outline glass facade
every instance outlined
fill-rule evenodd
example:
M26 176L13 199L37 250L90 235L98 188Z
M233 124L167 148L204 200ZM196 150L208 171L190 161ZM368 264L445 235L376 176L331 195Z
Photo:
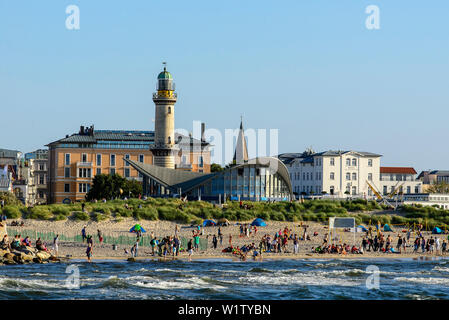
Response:
M190 190L186 193L182 190L171 190L165 188L149 177L145 177L144 182L144 193L151 196L159 196L166 195L171 193L182 194L194 199L200 197L204 200L218 200L218 198L232 200L250 200L254 201L273 200L290 200L289 182L285 180L278 172L272 171L267 167L262 167L259 165L249 165L251 164L228 169L222 172L218 173L209 180Z

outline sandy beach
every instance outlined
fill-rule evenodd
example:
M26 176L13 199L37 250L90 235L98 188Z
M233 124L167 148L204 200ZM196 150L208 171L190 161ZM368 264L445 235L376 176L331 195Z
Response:
M63 221L15 220L24 222L24 227L11 227L7 229L10 236L22 230L32 230L38 232L52 232L72 236L81 234L82 227L86 226L87 233L93 236L94 242L93 259L126 259L132 256L124 252L126 248L130 252L131 246L123 245L118 245L116 251L111 244L99 244L97 233L98 228L102 232L104 237L116 237L121 235L133 237L129 230L134 224L138 223L147 231L147 236L153 232L157 238L175 234L176 223L167 221L156 221L136 220L130 217L118 222L113 219L103 222ZM327 224L314 222L303 222L303 225L308 225L307 232L310 236L311 241L299 241L299 254L293 254L293 243L289 240L288 249L289 253L263 253L263 259L339 259L384 258L431 259L437 255L434 254L412 253L413 247L409 245L407 249L407 253L397 254L378 252L366 252L362 254L349 254L345 255L333 254L323 254L311 253L312 247L320 246L327 231ZM231 226L220 227L223 234L223 244L218 243L217 249L213 248L212 237L218 233L218 227L205 227L201 238L207 239L207 250L198 251L192 255L192 259L238 259L231 254L221 252L224 248L229 246L229 235L232 235L232 245L240 247L254 242L257 247L263 234L268 234L272 237L277 232L287 227L295 234L302 235L304 231L299 222L282 222L272 221L268 222L266 227L258 227L257 234L249 237L240 237L239 225L231 221ZM86 243L60 241L59 248L59 256L74 259L85 259ZM140 246L137 259L162 259L158 256L154 257L151 254L151 247ZM191 239L194 228L189 225L177 224L180 228L179 236ZM350 232L339 232L338 236L342 243L353 244L354 235ZM393 245L396 245L397 235L403 233L403 229L397 229L389 233L393 240ZM356 233L355 243L358 248L365 233ZM176 259L187 259L188 254L182 251ZM416 233L411 234L410 241L415 239ZM51 250L52 244L47 240L47 247ZM439 235L441 241L448 235ZM426 232L424 236L430 236L431 232ZM37 239L32 239L33 243ZM312 235L316 232L316 236Z

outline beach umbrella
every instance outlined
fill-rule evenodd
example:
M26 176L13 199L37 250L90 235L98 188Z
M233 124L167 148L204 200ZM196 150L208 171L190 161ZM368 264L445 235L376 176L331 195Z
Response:
M256 218L251 224L251 226L267 226L266 222L264 220L260 218Z
M140 231L144 233L145 232L146 232L143 227L139 224L137 224L135 225L131 228L129 232L136 232Z
M204 220L203 225L203 227L208 226L215 226L216 224L216 222L212 220Z

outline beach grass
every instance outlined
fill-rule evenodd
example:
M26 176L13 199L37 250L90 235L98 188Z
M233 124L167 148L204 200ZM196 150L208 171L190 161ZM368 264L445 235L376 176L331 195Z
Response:
M81 203L41 205L29 208L15 202L6 204L1 213L11 219L19 218L56 221L71 219L77 221L103 221L115 219L132 218L139 220L157 221L157 220L199 224L205 219L216 219L225 218L231 221L249 221L255 218L261 218L267 221L292 222L306 221L325 222L331 217L355 217L357 224L375 224L379 221L382 225L387 224L409 226L422 223L431 228L438 226L443 229L448 229L449 223L449 210L445 210L434 207L425 207L404 205L398 211L387 211L385 207L376 202L361 199L349 200L306 200L302 202L290 202L286 201L272 202L259 202L243 201L245 207L241 209L239 201L229 201L222 207L203 201L196 201L184 202L179 199L148 198L147 200L134 199L124 200L113 200L95 203L85 202L85 212L83 212Z

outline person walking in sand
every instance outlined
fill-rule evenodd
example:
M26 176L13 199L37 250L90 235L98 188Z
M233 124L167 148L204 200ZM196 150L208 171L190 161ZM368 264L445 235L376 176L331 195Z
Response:
M97 230L97 234L99 241L100 244L102 244L103 240L102 232L98 229Z
M82 234L82 241L84 244L84 240L87 239L86 232L86 226L84 226L81 232Z
M59 238L59 234L57 235L56 236L53 241L53 250L55 254L55 257L58 257L58 250Z

